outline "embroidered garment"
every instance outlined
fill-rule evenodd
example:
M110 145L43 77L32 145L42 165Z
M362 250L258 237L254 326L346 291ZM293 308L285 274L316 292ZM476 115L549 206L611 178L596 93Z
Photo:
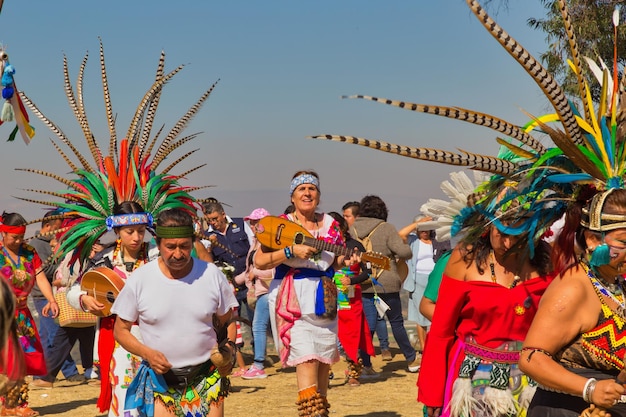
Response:
M617 374L624 366L624 358L626 351L626 320L609 307L604 296L595 289L601 304L601 309L596 327L582 334L572 343L555 356L565 366L569 368L582 368L593 369L612 374Z
M464 369L462 375L476 380L483 371L489 375L488 384L505 388L507 379L506 373L517 374L511 361L491 360L492 364L485 360L485 352L496 352L504 346L517 348L507 354L519 354L517 342L523 341L534 316L541 296L553 278L552 276L536 277L522 282L512 289L495 283L484 281L459 281L444 275L438 300L436 311L423 355L421 371L418 380L418 401L433 406L443 406L446 412L453 395L453 387L460 374L463 363L467 367L466 356L480 357L470 369ZM483 412L475 415L492 417L501 415L488 412ZM472 347L478 350L469 355ZM494 367L496 374L491 375ZM514 382L513 387L520 385Z
M326 251L321 251L318 256L307 260L296 258L290 259L276 268L275 281L281 282L276 301L276 325L281 344L280 355L283 366L293 366L306 361L314 359L324 363L332 364L338 360L337 341L337 320L323 317L319 313L324 311L324 293L320 292L322 276L331 278L335 274L332 266L334 259L334 254ZM338 224L331 216L325 214L319 225L319 230L309 231L320 240L337 245L343 245L344 243ZM293 349L296 339L298 349ZM294 336L294 332L298 332L298 337Z
M216 367L209 362L202 367L198 376L191 381L185 388L181 389L169 387L165 393L155 392L155 399L163 403L169 412L173 413L178 417L206 417L209 413L211 404L220 404L229 393L230 387L230 380L226 377L221 377Z
M20 246L17 260L12 260L0 242L0 277L8 282L18 301L15 317L17 324L17 332L21 347L25 357L27 375L46 375L47 371L43 349L35 323L27 304L27 298L36 282L36 273L41 267L42 262L32 246L25 244ZM7 363L7 369L0 369L0 373L12 375L13 371L13 363Z
M127 417L138 416L138 410L124 410L124 406L126 391L136 372L142 359L138 356L132 354L127 351L116 342L113 335L113 328L116 316L110 316L99 319L98 348L98 353L101 366L101 387L97 405L101 412L108 411L110 417L122 416ZM97 260L93 266L112 266L113 271L125 280L132 274L127 270L120 251L117 247L111 247L102 252L102 257ZM158 256L158 249L150 243L142 255L137 261L135 268L142 265ZM142 340L138 326L133 325L130 332L140 341ZM80 290L80 285L76 284L69 292Z

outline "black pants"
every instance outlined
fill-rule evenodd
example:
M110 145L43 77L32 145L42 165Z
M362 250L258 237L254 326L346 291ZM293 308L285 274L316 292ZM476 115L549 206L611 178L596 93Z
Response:
M54 382L65 360L70 353L77 340L80 343L79 348L81 359L81 363L84 369L93 367L93 356L95 332L95 326L80 328L60 327L56 333L52 345L46 358L46 363L48 370L48 374L41 379L50 382Z

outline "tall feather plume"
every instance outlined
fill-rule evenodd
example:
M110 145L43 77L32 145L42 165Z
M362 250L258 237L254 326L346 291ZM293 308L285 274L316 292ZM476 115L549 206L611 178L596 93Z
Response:
M201 133L195 133L188 136L184 137L180 139L174 143L167 146L168 147L161 146L157 152L151 164L151 169L156 169L167 156L185 143L192 140Z
M372 140L352 136L332 135L316 135L308 137L312 139L322 139L359 145L382 151L412 158L458 166L464 166L474 170L482 171L505 176L514 172L517 168L516 164L498 158L461 151L460 154L437 149L425 148L419 148L407 146L397 145L382 141Z
M22 99L35 115L52 131L56 134L58 138L70 148L74 154L79 160L84 169L94 172L91 166L85 158L71 142L63 132L60 128L59 128L41 112L37 107L28 97L24 92L20 92L20 96Z
M99 43L100 45L99 52L101 75L106 114L109 131L109 155L116 155L117 143L117 136L111 101L105 62L103 44L101 38L99 38Z
M164 156L163 153L165 149L167 149L172 140L174 140L187 125L189 122L195 115L210 95L219 81L218 79L209 89L204 92L201 96L178 121L170 131L160 146L155 155L155 162L158 158L159 164ZM157 164L152 166L152 169L156 169L158 162Z
M142 152L148 142L151 132L154 119L160 98L160 93L154 95L154 97L151 101L145 116L144 128L143 129L141 139L139 143L139 148ZM158 64L155 79L155 81L162 79L164 73L165 59L165 52L161 50L161 53Z
M551 74L525 49L490 17L476 0L466 0L467 4L482 24L492 35L509 53L514 59L520 63L531 76L542 90L555 109L563 125L567 138L575 145L583 145L584 141L577 123L564 92ZM567 151L572 159L583 162L585 157L577 147L558 138L552 138L556 145Z
M79 169L70 159L60 147L51 139L50 140L50 141L54 147L68 165L69 166L71 171L73 172L78 170Z
M477 155L461 150L457 153L425 148L415 148L350 136L332 135L318 135L311 138L344 142L413 158L461 166L494 174L489 181L467 195L477 196L472 208L465 201L457 201L455 207L459 213L447 219L448 230L463 229L470 232L467 242L472 242L483 232L486 225L493 224L504 233L527 237L529 255L533 256L534 245L551 224L563 214L567 206L582 188L591 185L597 189L623 187L626 174L626 110L621 109L626 103L626 75L618 84L616 67L617 51L613 63L613 80L607 75L611 72L603 62L601 67L587 59L590 69L602 86L602 98L596 114L587 83L584 76L575 35L564 0L558 0L573 58L569 63L577 78L583 115L569 101L553 76L525 49L493 20L489 17L476 0L465 0L468 6L486 29L528 73L541 89L554 108L556 113L537 117L527 114L531 121L521 127L489 115L457 107L432 106L363 95L348 96L382 103L404 109L447 117L491 128L508 137L495 139L501 146L498 157ZM557 147L548 149L529 135L534 130L547 134ZM431 207L437 211L450 214L444 202L436 202ZM511 226L500 220L513 213L517 225ZM520 141L519 145L510 140Z
M70 80L69 71L67 63L67 58L64 54L63 64L64 82L66 96L70 106L82 130L93 158L96 163L96 166L99 166L101 162L101 153L96 144L89 126L85 110L82 104L82 98L77 100ZM85 57L81 66L85 64L87 57ZM79 75L79 80L82 79Z
M566 4L564 0L559 0L559 7L563 20L565 30L570 48L573 65L577 68L576 75L580 97L586 97L586 90L578 46L574 30ZM587 100L582 100L585 120L590 123L591 108L586 101Z
M490 128L506 135L523 143L541 155L547 150L544 146L530 135L518 127L497 117L482 113L457 107L450 107L420 104L375 97L364 95L352 95L350 96L342 96L342 98L359 99L363 99L398 107L407 110L431 114L450 118Z
M154 82L150 89L145 94L138 106L132 119L126 138L132 141L136 138L138 127L144 111L154 97L165 84L168 81L184 67L184 65L180 65L162 78Z
M162 125L161 126L149 144L146 148L141 148L142 152L142 155L149 155L151 154L154 147L158 141L165 127L166 126Z
M177 177L181 179L186 177L190 174L207 165L208 164L202 164L198 166L197 166L186 171L178 175ZM213 187L213 185L208 185L210 186L205 186L208 187Z
M168 166L162 170L162 173L166 174L170 172L173 168L181 162L188 158L190 156L198 151L200 149L195 149L193 150L188 152L182 156L177 159Z
M110 138L109 143L109 155L104 157L89 127L83 101L83 82L87 56L83 59L78 75L76 96L70 81L66 56L63 62L64 85L69 104L83 132L96 166L91 166L77 148L53 122L43 115L30 99L24 95L24 101L33 111L71 150L81 163L76 165L56 142L50 141L71 169L68 177L48 172L42 169L22 168L18 170L56 179L68 188L64 192L29 189L25 191L45 194L62 200L57 202L20 198L24 201L55 207L64 210L63 217L72 222L61 238L57 257L62 257L70 251L76 249L84 256L90 252L84 247L93 243L97 237L107 230L106 221L112 214L114 206L125 201L136 201L155 219L163 209L181 207L194 216L197 210L196 201L189 193L205 187L183 187L178 183L183 177L199 168L195 167L178 176L169 174L170 170L181 163L199 149L191 150L178 157L160 174L155 169L164 159L185 144L199 135L194 134L178 138L190 120L199 110L215 87L215 82L174 126L162 143L157 144L163 127L157 132L153 141L146 148L163 86L182 69L182 65L164 75L164 54L161 53L156 80L142 98L131 120L127 138L117 141L106 70L102 41L100 41L100 66ZM151 160L150 151L158 145L157 156Z
M23 168L15 168L15 170L20 171L28 172L37 174L54 179L62 183L67 186L75 189L76 190L81 191L82 189L76 185L74 181L66 179L57 174L52 173L45 171L37 169Z
M56 197L60 199L70 200L78 202L82 201L80 199L66 192L59 192L43 190L29 189L23 189L23 191L44 194Z

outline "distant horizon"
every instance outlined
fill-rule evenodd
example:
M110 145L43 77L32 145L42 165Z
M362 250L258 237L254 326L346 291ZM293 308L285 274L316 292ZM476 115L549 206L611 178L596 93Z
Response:
M223 204L226 214L232 217L245 217L256 208L262 207L266 209L273 215L280 215L289 204L288 190L271 189L263 190L241 190L237 191L219 190L215 187L214 191L205 190L202 196L195 195L196 198L214 197ZM413 218L420 213L419 209L428 198L418 201L417 197L407 196L391 193L378 193L372 192L371 194L380 196L386 204L389 212L388 222L392 224L399 229L412 222ZM317 211L327 213L333 211L342 213L341 207L348 201L360 201L363 196L355 193L322 192L321 201ZM13 202L21 203L10 210L4 209L8 212L16 212L25 217L28 222L42 217L46 211L44 207L35 204L13 199ZM27 237L32 237L39 229L39 223L28 226Z

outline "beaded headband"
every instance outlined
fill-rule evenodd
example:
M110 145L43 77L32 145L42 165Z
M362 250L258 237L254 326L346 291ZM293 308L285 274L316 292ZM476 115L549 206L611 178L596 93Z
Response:
M295 190L299 185L306 184L311 184L315 186L319 191L319 179L315 176L311 174L302 174L292 179L290 187L290 195L292 195Z
M194 230L193 226L159 226L157 225L155 229L156 236L160 238L186 238L194 236Z
M109 231L116 227L132 226L139 225L146 225L150 228L153 224L153 216L149 213L130 213L132 214L112 215L107 217L106 222L107 230Z

